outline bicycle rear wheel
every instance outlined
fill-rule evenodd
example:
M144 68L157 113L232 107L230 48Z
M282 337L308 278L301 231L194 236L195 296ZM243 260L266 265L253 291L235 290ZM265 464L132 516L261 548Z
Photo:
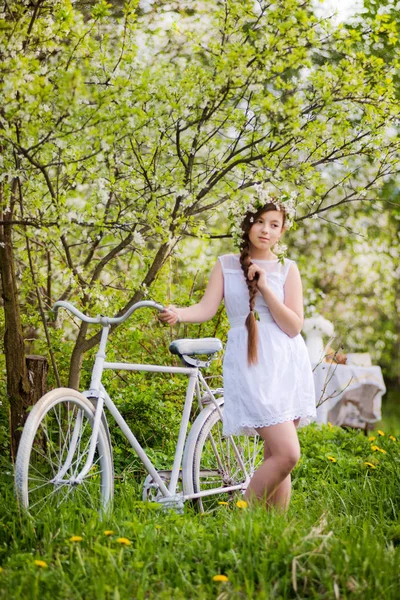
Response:
M94 417L94 407L88 399L77 391L66 388L59 388L48 393L39 400L30 413L23 430L16 459L15 480L16 493L20 503L35 517L46 507L56 508L72 504L80 509L105 509L113 497L113 464L111 450L103 423L101 423L92 467L81 482L77 478L85 465L88 454Z
M214 405L210 405L200 413L192 427L187 440L183 461L183 482L185 495L206 491L221 487L240 485L240 490L231 492L223 492L202 497L194 500L196 508L201 512L206 512L216 509L220 501L231 502L241 498L243 493L255 471L263 463L263 443L259 436L224 436L222 430L222 421L219 411ZM222 415L224 406L223 399L217 399Z

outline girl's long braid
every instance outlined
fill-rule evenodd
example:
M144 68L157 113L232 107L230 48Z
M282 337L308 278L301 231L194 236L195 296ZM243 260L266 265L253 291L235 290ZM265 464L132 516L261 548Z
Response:
M248 212L244 218L241 226L243 233L240 245L240 259L241 267L244 273L246 282L249 292L249 304L250 310L245 322L248 332L248 348L247 357L249 366L258 362L258 327L254 312L255 300L258 292L257 281L255 277L251 282L248 278L248 272L249 268L252 263L250 256L250 247L249 232L254 221L262 214L271 210L276 210L276 206L273 202L269 202L259 209L255 214ZM284 228L286 219L286 215L285 211L281 209L283 215L282 228Z
M249 303L250 311L245 322L248 332L248 365L255 364L258 362L258 353L257 349L258 345L258 327L254 312L255 301L258 290L256 279L250 280L248 278L248 271L251 264L248 234L244 234L241 246L240 263L245 276L246 282L249 292Z

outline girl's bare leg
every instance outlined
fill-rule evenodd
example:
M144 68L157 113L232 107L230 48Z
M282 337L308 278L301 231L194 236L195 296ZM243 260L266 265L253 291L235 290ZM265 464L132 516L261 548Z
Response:
M270 496L267 501L267 507L271 506L275 506L281 508L285 511L288 507L290 502L291 488L291 477L290 472ZM272 455L266 443L264 443L264 459L265 461L272 456Z
M281 483L276 489L274 493L270 496L267 502L267 506L272 505L282 508L285 512L288 509L290 501L291 493L291 474L289 474ZM271 452L266 442L264 442L264 461L271 457ZM300 418L293 421L297 430Z
M297 435L295 422L291 421L287 421L273 426L264 427L257 430L264 441L265 445L268 449L268 457L255 473L246 491L245 498L251 501L256 498L266 500L267 506L274 504L285 509L290 498L290 490L291 484L290 477L290 473L299 460L300 454L300 447ZM276 502L273 501L272 497L283 483L282 488L275 497Z

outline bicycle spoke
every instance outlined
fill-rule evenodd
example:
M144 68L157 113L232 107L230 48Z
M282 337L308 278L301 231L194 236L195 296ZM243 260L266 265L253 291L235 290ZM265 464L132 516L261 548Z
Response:
M221 459L220 454L217 449L216 445L213 439L213 435L212 437L211 433L208 437L209 440L213 449L215 458L220 468L221 472L223 471L223 464Z
M44 488L42 487L52 485L47 481L45 481L45 482L40 485L39 485L34 488L30 488L30 493L32 494L39 489ZM32 479L33 478L29 477L29 480L32 481Z
M60 507L63 503L64 502L68 499L68 497L72 494L73 486L69 486L67 491L64 496L61 500L62 501L58 502L57 507Z
M39 477L30 476L27 478L31 481L43 481L43 477L42 475L39 479Z
M92 492L88 490L85 483L83 483L82 486L81 492L86 493L87 497L88 498L90 502L92 507L94 507L95 503L97 506L98 502L98 498L93 498Z
M59 493L59 489L58 489L55 487L53 487L53 488L49 493L47 496L43 496L40 498L34 503L30 505L30 509L32 509L36 507L39 503L44 502L49 498L53 496L57 493Z
M53 476L55 476L56 472L53 466L53 463L49 454L49 448L50 444L51 444L49 435L47 429L46 424L45 422L41 424L42 426L42 430L46 438L45 445L48 456L43 455L43 456L47 462L48 461L53 472ZM34 447L35 451L40 454L37 447Z

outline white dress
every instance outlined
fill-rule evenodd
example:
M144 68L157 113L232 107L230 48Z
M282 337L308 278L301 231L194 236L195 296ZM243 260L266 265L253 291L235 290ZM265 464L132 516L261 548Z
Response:
M237 434L256 435L255 428L273 425L300 417L299 427L304 426L316 419L316 408L313 375L310 361L305 343L301 334L291 338L279 327L273 318L261 293L256 294L255 309L259 315L258 328L258 363L248 366L247 357L247 343L248 335L245 321L249 312L249 294L238 255L223 255L218 258L222 266L224 281L224 302L230 326L223 362L224 400L223 435ZM284 301L284 285L290 266L295 261L285 258L283 264L277 260L253 260L266 271L268 284L279 300Z

